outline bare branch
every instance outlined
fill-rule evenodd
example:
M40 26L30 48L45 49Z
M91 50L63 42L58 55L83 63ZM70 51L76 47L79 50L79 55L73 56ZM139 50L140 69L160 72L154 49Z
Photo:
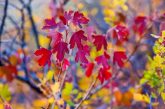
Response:
M2 37L3 30L4 28L5 22L7 15L8 4L8 0L5 0L4 13L3 17L2 18L2 22L0 28L0 42L2 39L1 40ZM1 47L1 42L0 44L0 49Z

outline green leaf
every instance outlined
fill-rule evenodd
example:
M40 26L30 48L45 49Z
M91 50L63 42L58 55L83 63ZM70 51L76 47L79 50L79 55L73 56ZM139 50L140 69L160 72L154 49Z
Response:
M140 80L140 84L145 84L147 81L147 79L143 78Z
M66 81L65 86L63 90L63 94L68 95L70 95L73 89L73 84L68 82L67 83Z
M77 88L76 90L75 88L72 92L73 94L77 94L78 92Z
M67 104L69 104L69 106L74 106L74 103L71 101L67 101Z

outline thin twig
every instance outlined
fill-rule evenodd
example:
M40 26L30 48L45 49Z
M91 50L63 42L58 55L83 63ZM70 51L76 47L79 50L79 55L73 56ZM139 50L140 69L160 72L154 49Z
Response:
M64 84L67 73L67 70L66 72L65 70L64 75L61 82L60 89L59 91L61 92Z
M91 92L91 91L94 87L96 83L97 79L97 77L92 83L84 97L82 99L75 108L76 109L78 109L81 105L88 97L88 96Z

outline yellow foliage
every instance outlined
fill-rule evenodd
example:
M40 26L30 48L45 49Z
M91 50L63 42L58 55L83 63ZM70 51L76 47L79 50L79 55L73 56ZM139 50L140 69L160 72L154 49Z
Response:
M149 96L142 94L138 93L134 93L133 95L133 99L136 101L138 101L150 103L150 99Z
M115 99L118 105L130 106L131 104L132 98L133 100L133 95L131 91L129 91L129 90L123 93L119 90L118 90L114 92Z
M36 107L42 107L46 106L48 102L47 103L47 99L37 99L33 101L33 106Z
M51 80L53 78L54 72L53 70L49 70L47 73L46 78L47 80Z
M52 97L48 99L49 104L52 104L54 102L54 98Z
M49 43L50 43L50 39L42 35L39 35L39 43L41 47L46 47L44 48L48 47Z
M60 83L59 82L55 82L52 86L51 84L51 88L54 94L58 92L60 88Z
M109 25L113 25L114 21L115 23L117 19L117 17L116 13L121 12L121 8L123 11L127 11L128 9L127 5L126 4L127 0L101 0L100 4L102 5L103 9L103 13L105 17L104 18L105 22L109 24Z

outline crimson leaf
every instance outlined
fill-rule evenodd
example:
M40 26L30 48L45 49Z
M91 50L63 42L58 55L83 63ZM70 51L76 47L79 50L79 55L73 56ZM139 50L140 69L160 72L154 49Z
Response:
M0 66L0 77L4 77L5 76L8 81L11 82L14 78L15 77L17 76L17 70L16 66L10 65L6 65L8 66Z
M129 31L127 27L123 25L119 25L121 24L118 25L114 28L113 35L114 38L117 37L117 40L122 42L123 41L127 41L128 39Z
M105 38L105 36L101 35L93 35L94 38L94 42L93 42L97 49L97 51L101 50L102 46L104 46L104 49L107 49L107 42Z
M83 14L78 12L77 10L74 14L73 19L73 24L76 25L87 24L89 21L86 17L85 18Z
M139 34L140 35L142 35L145 31L147 28L147 17L143 16L137 16L134 21L133 28L133 30Z
M76 54L75 61L78 62L79 60L83 63L86 63L87 65L88 61L86 57L87 53L89 56L89 48L86 44L86 46L84 46L84 48L80 50L80 48Z
M103 67L108 68L109 67L108 60L110 57L108 54L104 53L104 55L99 56L95 58L95 60L97 63L98 64L102 64Z
M92 73L94 67L94 63L89 63L87 66L86 72L85 73L87 77L90 77Z
M38 60L39 65L41 66L45 66L46 64L50 65L51 61L50 60L51 55L52 55L51 51L44 48L41 48L34 53L36 56L41 56Z
M125 53L126 52L120 51L115 51L114 54L113 58L113 62L114 64L117 63L119 67L123 67L124 63L123 60L127 59L127 57Z
M84 31L82 30L78 30L80 31L75 32L72 36L69 43L70 43L70 47L71 49L74 48L75 44L77 45L78 49L83 49L83 46L81 40L82 40L86 41L87 39L88 38L84 36Z
M70 62L66 59L64 58L62 66L62 69L65 70L69 67L67 66L70 66Z
M52 30L48 33L48 37L51 38L51 47L54 47L57 43L61 41L62 37L62 34L56 31Z
M57 23L55 21L54 17L50 18L52 19L45 19L45 24L42 29L52 29L57 27Z
M105 82L103 81L106 80L110 79L111 75L112 76L110 72L108 71L110 68L111 67L107 68L100 68L98 76L99 81L100 79L101 84Z
M65 53L69 53L69 51L67 45L69 45L65 42L62 42L62 41L58 43L54 46L53 51L53 53L56 53L57 51L57 55L56 56L59 61L62 61L64 57Z

